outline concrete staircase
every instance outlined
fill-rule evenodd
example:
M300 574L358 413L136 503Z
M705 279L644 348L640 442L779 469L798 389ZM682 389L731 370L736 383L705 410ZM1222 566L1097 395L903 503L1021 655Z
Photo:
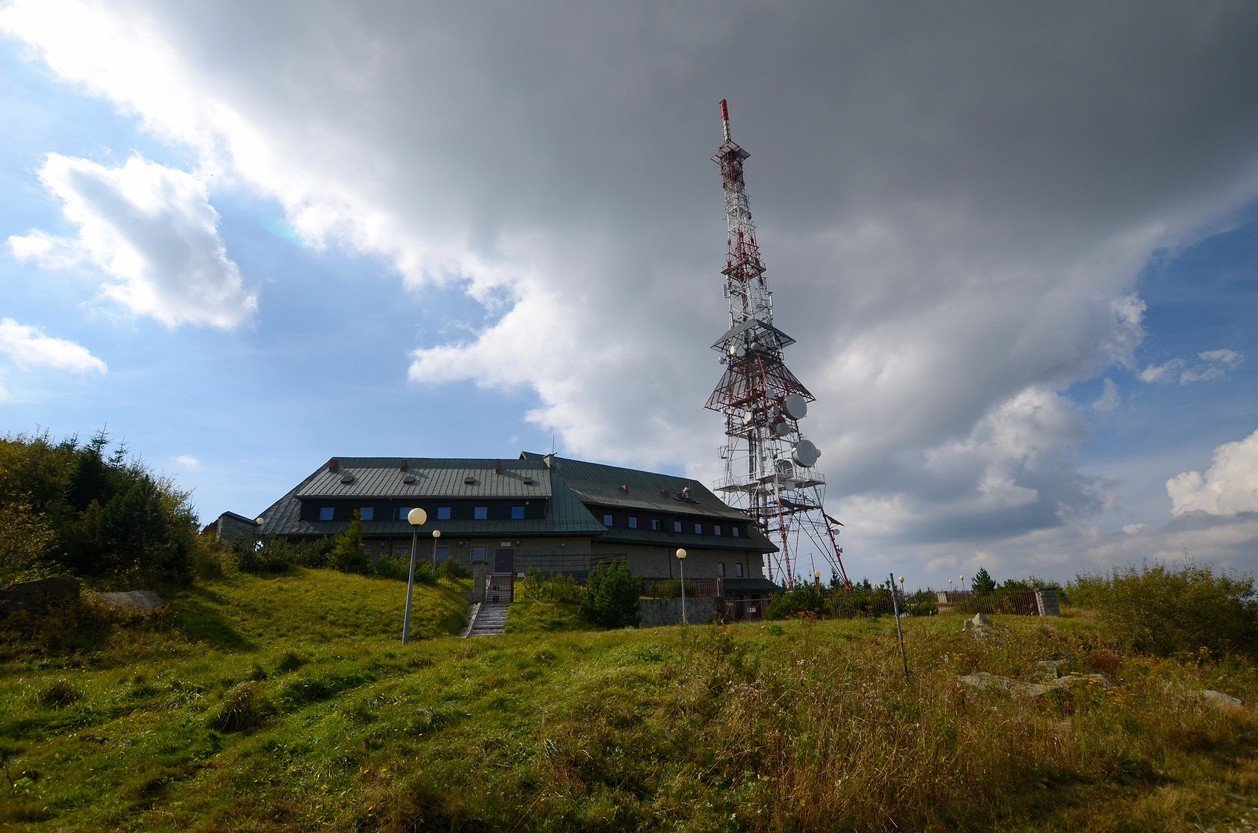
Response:
M514 575L508 572L484 574L482 565L474 565L474 597L480 597L481 601L475 602L469 612L469 619L462 637L494 635L503 633L510 605L513 600L514 590Z
M508 613L509 603L486 603L480 604L465 635L467 637L503 634Z

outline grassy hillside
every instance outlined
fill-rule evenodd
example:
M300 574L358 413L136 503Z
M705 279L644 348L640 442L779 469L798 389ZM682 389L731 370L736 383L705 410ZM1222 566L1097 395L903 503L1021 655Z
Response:
M63 659L20 658L0 670L0 752L5 760L0 822L19 829L292 830L1019 830L1188 830L1258 813L1258 715L1213 705L1193 693L1207 687L1258 700L1258 675L1247 661L1157 660L1121 654L1094 621L1001 619L1010 629L985 642L960 633L960 616L907 621L912 681L902 680L891 624L886 619L603 632L520 633L475 640L438 637L399 645L400 583L304 570L277 580L240 576L199 588L176 601L177 623L170 631L120 633L100 649ZM1107 689L1085 684L1057 696L1029 699L959 687L955 675L983 670L1031 680L1037 660L1060 659L1064 672L1104 672L1119 685ZM429 634L456 629L462 614L455 587L421 588L420 606Z

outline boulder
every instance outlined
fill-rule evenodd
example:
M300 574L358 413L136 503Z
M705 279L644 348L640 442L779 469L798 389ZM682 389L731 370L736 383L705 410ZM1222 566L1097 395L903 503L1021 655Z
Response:
M161 608L164 604L157 592L136 590L132 591L98 593L100 600L109 605L121 608L143 610L153 610Z
M49 608L78 599L80 592L80 582L72 576L64 575L15 584L0 590L0 610L18 610L30 613L41 613Z
M1243 703L1240 699L1222 692L1207 689L1199 692L1199 695L1208 702L1222 707L1235 708L1243 707Z

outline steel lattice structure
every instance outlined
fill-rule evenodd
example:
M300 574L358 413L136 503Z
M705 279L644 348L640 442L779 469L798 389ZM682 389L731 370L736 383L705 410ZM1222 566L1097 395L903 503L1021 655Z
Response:
M725 415L727 441L720 452L725 464L725 478L713 486L728 502L746 511L780 550L766 564L769 579L779 575L787 587L793 586L804 554L819 557L850 587L837 537L840 523L823 511L825 478L813 469L821 452L802 433L799 425L814 397L784 363L781 352L795 340L774 326L772 294L766 281L744 179L744 163L750 154L731 139L727 101L721 100L724 142L711 158L720 166L727 222L728 254L724 274L730 327L713 346L726 369L705 406Z

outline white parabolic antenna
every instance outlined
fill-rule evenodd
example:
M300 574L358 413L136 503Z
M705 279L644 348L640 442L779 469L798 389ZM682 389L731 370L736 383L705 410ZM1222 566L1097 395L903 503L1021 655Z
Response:
M820 452L814 443L808 440L804 439L795 444L793 449L792 456L795 461L800 465L809 468L815 465L820 456Z
M808 406L807 399L798 393L791 393L785 399L783 403L784 410L789 417L794 420L798 420L803 418L807 415Z

